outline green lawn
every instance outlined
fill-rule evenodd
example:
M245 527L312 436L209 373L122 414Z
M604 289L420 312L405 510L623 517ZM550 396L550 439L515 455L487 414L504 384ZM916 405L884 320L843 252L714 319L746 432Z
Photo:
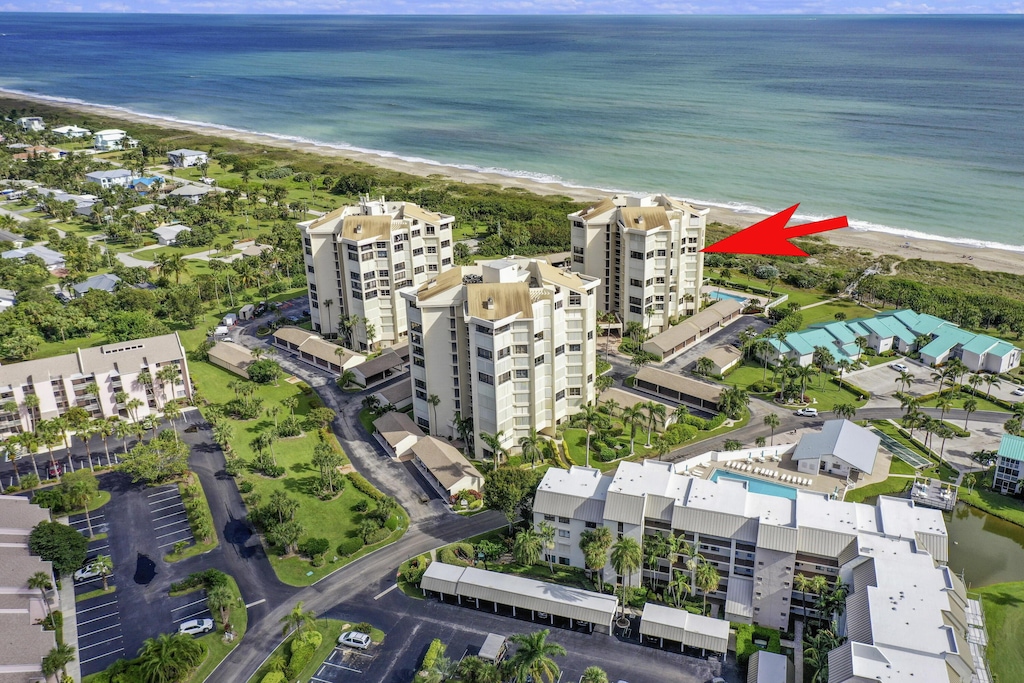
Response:
M968 394L963 393L958 397L954 397L952 401L952 407L958 409L962 409L964 401L970 398L974 398L977 403L977 410L1010 413L1007 409L987 399L983 396L973 397ZM937 398L921 403L921 407L936 407ZM957 426L963 429L963 423L958 421ZM970 420L968 420L968 430L970 427Z
M848 502L865 502L866 499L873 498L882 495L899 495L912 485L913 478L907 477L893 476L881 482L857 488L847 492L844 500Z
M313 676L336 645L338 639L347 623L343 621L330 619L317 619L317 631L322 635L322 642L307 665L295 678L299 681L307 681ZM269 659L274 659L279 656L287 660L290 652L289 648L293 637L289 636L274 651ZM269 670L264 664L249 681L253 683L259 683Z
M109 585L107 590L100 588L77 595L76 594L75 601L76 603L85 601L93 598L111 594L116 591L116 586L112 585Z
M218 625L218 629L199 638L207 647L208 651L205 659L189 679L189 683L202 683L223 660L241 641L247 629L247 612L235 579L228 574L228 587L236 598L237 606L230 611L229 621L236 635L235 639L230 642L224 642L220 628L219 615L214 617Z
M776 283L773 289L773 299L785 293L789 295L787 302L794 302L803 306L833 297L817 290L803 290ZM738 284L766 289L770 288L770 282L747 276L732 268L728 281ZM720 276L718 269L707 269L704 276L716 278Z
M909 475L914 475L918 472L915 468L897 457L893 457L891 461L889 472L890 474Z
M937 478L950 483L955 483L959 475L958 470L943 462L939 461L931 451L925 448L915 439L911 439L894 425L884 420L877 420L872 423L878 430L892 437L912 451L931 461L933 465L916 471L917 476ZM894 474L904 473L911 474L916 472L900 472L896 468L905 467L912 471L911 467L894 456L890 472Z
M866 402L861 400L845 386L841 390L838 385L828 380L829 374L825 372L825 377L819 372L807 383L806 394L813 407L817 408L819 412L830 412L837 403L848 403L860 408ZM738 366L725 377L724 383L731 386L736 385L746 388L752 383L761 381L765 374L764 366L748 361ZM772 382L773 374L773 367L769 365L767 371L767 380ZM793 405L793 410L800 406Z
M299 437L277 440L274 445L274 454L278 464L286 468L286 474L278 479L271 479L254 472L246 472L241 479L251 482L263 501L267 501L274 490L283 490L301 503L295 518L306 529L303 537L314 536L327 538L331 544L327 556L328 562L323 566L314 568L306 558L295 556L281 557L275 552L269 552L271 562L281 581L296 586L309 585L368 551L369 547L349 558L336 556L335 550L343 540L355 536L364 514L352 510L359 501L370 501L369 497L347 482L342 493L333 500L322 501L314 493L320 472L310 463L317 437L309 432ZM208 401L223 404L234 398L234 392L227 385L237 378L225 370L207 363L194 362L190 366L194 383ZM290 396L299 398L296 416L305 416L316 397L314 393L305 394L296 386L281 379L278 386L262 385L255 394L263 399L264 410ZM255 456L250 443L256 436L274 426L273 420L265 415L258 419L246 421L231 420L235 431L233 449L240 458L247 461ZM394 541L408 525L408 519L402 511L399 516L399 528L386 542ZM329 437L337 450L342 451L333 434ZM287 409L282 409L281 420L287 413Z
M989 666L996 683L1007 683L1024 680L1024 648L1019 647L1024 635L1024 582L993 584L977 591L981 598L989 637L989 644L986 650Z
M959 499L975 507L1004 520L1024 527L1024 502L1016 498L1000 494L990 490L993 474L991 469L982 475L976 475L978 479L973 491L964 486L960 486Z
M803 322L805 327L815 323L834 322L836 313L842 312L846 314L848 319L873 316L875 311L849 301L837 301L812 307L801 311Z

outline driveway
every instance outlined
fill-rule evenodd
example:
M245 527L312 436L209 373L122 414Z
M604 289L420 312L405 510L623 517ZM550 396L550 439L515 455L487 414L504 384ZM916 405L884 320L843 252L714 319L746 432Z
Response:
M897 381L901 373L889 366L893 363L901 363L908 368L907 372L914 376L914 381L903 390L913 396L919 396L938 391L938 383L930 378L935 369L907 358L893 358L886 363L844 374L844 378L872 394L871 405L875 407L891 405L899 406L899 401L892 396L901 388Z
M770 327L768 321L762 318L751 315L744 315L737 319L724 329L719 329L692 347L684 351L678 356L660 365L651 366L664 370L677 373L687 369L700 358L708 354L712 349L722 346L726 346L738 341L740 333L748 327L753 327L755 333L759 334Z

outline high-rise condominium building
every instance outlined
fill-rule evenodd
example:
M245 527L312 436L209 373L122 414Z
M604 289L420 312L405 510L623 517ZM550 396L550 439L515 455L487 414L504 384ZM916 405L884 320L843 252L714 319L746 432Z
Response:
M119 416L129 421L138 420L159 412L168 401L192 397L192 393L185 351L176 333L81 349L72 354L0 366L0 438L34 429L40 420L51 419L64 414L73 406L82 406L94 418Z
M571 226L572 270L600 279L602 284L597 291L598 306L603 311L615 313L623 323L639 322L652 333L664 332L671 318L694 314L700 301L706 221L709 210L661 195L655 196L619 195L604 199L590 207L568 216Z
M404 341L407 335L404 303L398 293L399 288L419 286L453 265L453 216L434 213L408 202L389 202L363 197L357 205L343 207L315 220L301 223L313 329L326 336L339 335L357 350L366 350L375 345L390 346Z
M593 295L600 282L595 278L558 269L542 261L511 257L448 270L416 289L402 291L408 303L409 338L411 349L414 416L418 423L435 435L459 437L456 417L472 418L474 449L478 457L490 457L493 452L481 435L500 435L502 447L512 450L531 430L552 433L556 425L594 398L596 309Z

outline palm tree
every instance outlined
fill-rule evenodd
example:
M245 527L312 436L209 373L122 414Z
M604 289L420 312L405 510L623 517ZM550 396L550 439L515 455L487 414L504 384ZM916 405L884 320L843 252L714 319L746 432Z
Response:
M510 658L508 666L512 672L516 683L525 683L529 680L542 681L549 683L554 683L560 678L560 669L554 661L553 657L566 655L566 651L560 644L547 642L547 638L550 632L547 628L532 634L518 634L510 636L509 641L518 646L516 653Z
M842 390L842 382L844 373L852 369L853 365L849 360L844 358L840 360L836 363L836 367L839 372L839 389Z
M812 672L811 683L827 683L829 677L828 670L828 653L838 647L844 642L846 638L838 638L830 631L826 629L821 629L807 635L804 640L804 663Z
M437 420L436 407L440 404L441 400L439 396L433 393L428 396L427 401L431 408L433 415L433 419L430 430L432 434L436 436L440 433L437 424Z
M322 302L327 314L327 328L323 331L325 336L329 336L331 328L330 310L334 303L334 299L327 299Z
M638 403L634 405L627 407L622 411L621 419L624 426L630 428L630 456L634 455L635 451L635 436L638 427L643 424L645 417L642 403Z
M503 434L503 430L500 430L494 434L490 434L483 432L480 433L480 438L488 447L491 450L495 468L499 467L503 455L507 460L509 454L507 449L502 444Z
M940 408L940 420L944 419L944 416L947 411L953 408L954 402L952 396L947 394L945 395L940 395L936 402L936 407Z
M463 443L463 448L465 453L470 454L472 450L473 422L472 417L462 417L461 412L456 412L454 418L454 425Z
M307 626L311 622L316 623L316 614L313 610L303 611L303 601L298 601L289 614L286 615L279 620L284 625L282 631L282 636L286 636Z
M749 393L743 388L735 385L722 391L719 398L718 408L723 412L731 419L736 420L741 418L750 400Z
M90 475L82 479L77 473L74 477L70 477L64 484L64 494L73 509L83 508L85 515L89 539L93 538L94 534L91 525L91 521L88 508L88 504L97 491L98 484L94 476Z
M964 430L968 430L968 423L970 416L973 412L977 411L979 404L975 398L971 397L964 400L962 408L966 413L964 426Z
M207 604L212 614L219 614L222 627L225 627L228 623L231 608L235 603L235 598L231 590L225 585L219 585L207 589Z
M53 588L51 577L47 572L38 571L29 577L27 584L29 588L39 590L48 615L51 615L50 603L47 592Z
M972 373L968 379L968 383L975 392L975 394L978 390L978 385L982 384L985 380L984 376L978 373Z
M599 667L595 666L591 666L584 670L579 683L608 683L608 677L605 671Z
M716 566L706 561L700 564L696 571L695 581L698 589L700 589L703 595L703 611L706 611L706 599L709 592L717 591L720 581L720 576Z
M520 438L519 443L520 450L523 456L530 458L531 466L533 466L537 457L541 455L540 444L541 446L541 439L535 429L531 429L530 434Z
M113 572L112 558L108 555L100 555L93 561L93 565L97 570L102 579L104 592L108 590L108 578Z
M613 543L611 532L606 526L598 526L594 529L584 530L580 536L579 546L584 556L586 568L592 572L599 572L602 589L604 584L603 577L603 572L608 560L608 553Z
M625 536L614 543L611 549L610 561L622 587L622 600L623 616L625 612L626 592L632 573L640 568L643 557L641 545L633 538Z
M575 417L575 421L586 429L586 466L589 467L589 453L591 434L591 429L602 422L603 418L596 408L588 403L580 411Z
M675 604L677 608L681 606L684 598L684 594L689 594L692 590L689 577L681 571L676 570L674 573L669 585L673 598Z
M900 371L898 376L896 380L900 385L901 392L905 387L911 386L914 380L914 375L907 371Z
M349 369L344 369L339 375L336 381L338 387L343 389L355 381L355 373ZM344 354L345 350L339 346L339 350Z
M651 448L651 436L657 419L665 420L666 412L666 405L655 401L652 401L641 404L646 413L648 418L646 447Z
M770 427L771 431L771 445L774 446L774 431L781 425L781 421L778 415L774 413L769 413L763 417L763 424Z
M976 485L977 479L976 475L974 473L970 473L965 476L963 480L963 484L967 487L970 492L973 492L974 486Z
M541 556L543 548L543 542L539 535L534 530L522 530L516 534L513 544L512 553L517 563L526 567L530 567L538 562Z
M812 579L807 575L798 573L794 577L794 586L801 594L803 618L806 623L807 616L807 593L812 591Z
M801 386L801 401L807 401L805 396L807 381L815 377L818 371L813 365L808 365L797 368L795 377L800 380Z
M937 427L936 434L941 437L940 456L940 462L944 462L944 446L947 438L954 435L953 429L947 424L940 421Z
M705 356L701 356L696 362L695 370L697 374L705 376L710 375L714 369L714 362L709 358Z
M188 673L200 663L205 655L205 648L188 634L165 634L146 640L139 652L138 662L145 680L154 683L175 683L184 679Z
M501 672L500 668L493 663L474 656L466 656L457 666L456 674L462 683L503 683L504 679Z
M546 521L542 521L537 526L536 534L545 549L551 551L555 548L556 529ZM553 554L548 553L547 558L549 562L549 570L553 576Z
M36 418L38 409L40 404L40 400L38 395L32 393L24 395L23 403L29 418L29 431L36 431Z
M856 413L856 406L851 403L840 403L833 406L833 411L837 418L843 419L852 420Z
M67 678L66 666L75 659L76 648L64 642L58 642L56 646L49 651L42 659L42 673L48 678L56 675L58 671L61 673L61 678Z
M599 406L599 410L613 417L617 415L620 405L615 399L609 399Z

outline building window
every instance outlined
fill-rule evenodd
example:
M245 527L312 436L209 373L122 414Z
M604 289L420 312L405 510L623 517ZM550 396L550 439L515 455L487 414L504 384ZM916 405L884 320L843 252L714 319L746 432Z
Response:
M499 384L503 384L511 380L511 372L506 372L499 376Z
M436 254L437 252L437 247L433 246L428 246L427 249L427 253L430 254Z
M565 349L564 345L560 345L555 348L555 354L556 356L560 355L564 355Z
M598 525L594 522L587 521L586 523L585 521L585 528L590 529L596 529Z
M630 254L630 258L639 260L643 260L644 256L642 252L635 251L631 251Z
M479 371L478 376L479 381L485 384L492 385L494 384L494 380L493 376Z
M418 256L423 254L423 248L421 247L419 248L414 248L413 251L413 256Z
M414 274L422 274L424 271L424 267L422 266L418 266L414 268Z
M570 344L569 347L569 351L572 352L580 352L581 350L581 344Z
M556 401L559 400L564 400L565 396L565 390L561 390L556 393L555 397Z
M579 387L570 387L568 391L569 391L569 396L573 396L578 397L582 395L582 389Z
M544 520L547 521L555 521L555 516L553 515L544 515Z
M477 348L477 356L484 359L489 360L493 359L493 355L490 350L483 348Z
M450 246L450 240L442 240L441 245L442 248L446 248Z
M515 372L515 379L528 379L529 375L528 370L522 369L516 369Z
M558 536L561 538L570 538L571 534L570 530L560 529L558 531Z
M570 293L569 300L569 306L580 306L582 302L582 296L577 293Z
M545 355L542 355L535 358L535 366L538 366L543 364L545 359Z

